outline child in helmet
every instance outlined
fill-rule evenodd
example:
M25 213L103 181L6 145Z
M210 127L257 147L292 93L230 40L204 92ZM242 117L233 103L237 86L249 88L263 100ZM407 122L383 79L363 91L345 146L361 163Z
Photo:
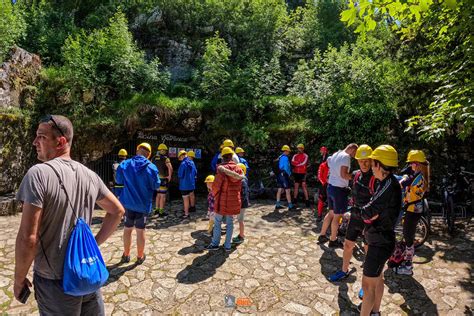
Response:
M250 202L249 199L248 178L246 177L242 179L241 200L241 210L239 216L238 214L239 230L239 234L235 237L232 239L232 243L236 244L240 244L244 242L244 225L245 209L249 207ZM239 166L242 170L245 177L247 174L247 169L245 165L246 164L240 163L236 165Z
M207 197L208 205L208 211L207 216L209 219L208 232L212 237L212 233L214 224L214 217L215 213L214 212L214 208L215 198L213 193L212 192L212 185L215 179L215 175L210 175L206 177L205 182L207 186L208 190L208 199Z

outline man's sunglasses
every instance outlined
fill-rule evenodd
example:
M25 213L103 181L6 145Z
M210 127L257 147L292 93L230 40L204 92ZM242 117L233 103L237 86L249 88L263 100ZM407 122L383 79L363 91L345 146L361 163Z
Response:
M54 124L52 126L55 128L60 132L63 137L67 138L64 133L54 119L52 115L47 115L39 121L42 123L49 123L50 121Z

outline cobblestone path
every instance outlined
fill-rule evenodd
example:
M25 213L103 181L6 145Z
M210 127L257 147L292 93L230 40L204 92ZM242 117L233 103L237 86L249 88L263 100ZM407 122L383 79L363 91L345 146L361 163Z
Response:
M226 314L246 313L257 314L296 314L327 315L334 314L351 315L357 313L356 306L361 302L356 296L360 288L362 255L358 250L352 265L354 273L343 282L332 284L326 278L342 264L342 249L334 250L316 244L316 238L319 228L307 208L289 213L286 209L275 212L271 201L260 201L247 210L246 241L228 254L221 250L209 253L203 250L210 240L205 231L207 224L204 213L205 205L198 205L199 210L190 221L181 222L172 214L166 219L152 218L147 227L147 258L143 265L118 265L122 252L122 226L101 248L104 258L110 269L110 278L103 291L107 314L119 315L132 314L208 314L215 312ZM391 271L385 271L386 285L382 311L384 315L422 314L431 315L453 315L472 314L473 305L474 245L473 224L465 225L457 238L449 238L443 235L439 222L428 244L416 252L414 277L394 275ZM14 243L20 220L19 216L0 217L0 311L9 314L38 314L33 295L26 306L12 300L12 282L14 271ZM237 302L251 305L231 308L225 306L225 295L233 295ZM97 231L104 213L99 211L94 216L93 230ZM179 203L175 202L172 209L180 209ZM135 248L132 248L132 256L136 256Z

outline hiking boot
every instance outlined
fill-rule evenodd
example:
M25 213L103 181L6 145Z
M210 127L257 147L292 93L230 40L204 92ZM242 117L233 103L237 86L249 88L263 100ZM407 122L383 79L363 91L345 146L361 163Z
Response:
M323 244L327 242L328 240L329 242L329 238L328 237L324 235L320 235L318 238L318 244Z
M328 246L331 248L343 248L343 243L341 242L337 239L333 241L330 240Z
M310 201L308 200L305 201L305 205L308 209L310 206Z
M143 264L144 260L145 262L146 257L145 253L142 258L141 256L141 258L137 257L136 264L139 265Z
M130 261L130 256L128 256L122 255L120 262L121 263L129 263Z
M396 269L396 274L401 275L413 275L413 266L411 265L402 265L397 268Z
M215 251L219 249L219 246L215 246L211 244L209 244L209 245L205 247L205 250L211 251Z
M349 276L349 272L343 272L341 269L334 274L329 277L328 280L332 282L336 282L344 279L348 277Z
M244 238L240 236L240 234L238 235L232 239L232 243L235 244L240 244L244 242Z
M361 288L358 294L359 299L361 299L362 301L364 294L364 292L362 288Z

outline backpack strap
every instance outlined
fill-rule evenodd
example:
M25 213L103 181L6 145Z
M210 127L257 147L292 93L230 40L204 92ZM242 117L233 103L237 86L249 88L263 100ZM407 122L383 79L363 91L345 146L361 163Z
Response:
M362 173L360 170L359 171L358 170L354 176L353 183L354 187L357 184L360 177Z
M370 195L374 195L375 191L375 176L372 175L369 181L369 192L372 194Z

